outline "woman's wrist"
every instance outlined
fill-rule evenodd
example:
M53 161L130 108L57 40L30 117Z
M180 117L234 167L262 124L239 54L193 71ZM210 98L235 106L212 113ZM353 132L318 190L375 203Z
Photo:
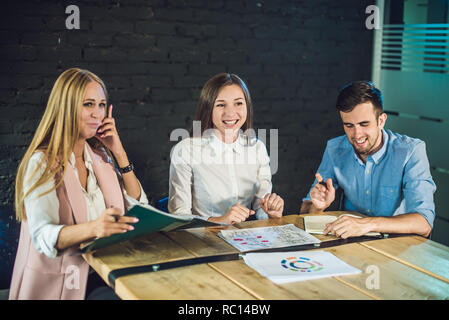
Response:
M115 153L114 154L115 160L116 158L117 163L120 168L125 167L129 165L130 165L130 163L126 153L124 149L122 149L122 151Z
M209 216L208 221L216 223L222 223L221 218L223 217L210 217Z
M55 247L58 251L64 250L74 245L78 245L85 242L97 237L96 230L95 220L84 223L67 226L64 226L60 231L58 237Z
M80 230L80 232L84 235L82 240L81 243L88 241L97 237L96 231L96 227L95 220L91 221L90 221L77 225L84 229Z

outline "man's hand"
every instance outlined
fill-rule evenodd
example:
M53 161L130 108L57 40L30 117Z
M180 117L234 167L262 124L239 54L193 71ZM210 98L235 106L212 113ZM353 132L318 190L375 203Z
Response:
M373 218L357 218L345 216L342 216L335 221L327 225L323 232L324 235L330 234L341 238L346 239L350 237L355 237L364 235L370 232L372 227L371 223Z
M335 190L332 183L332 179L328 178L324 186L323 184L323 180L322 176L317 172L315 176L318 182L315 184L310 193L311 200L314 207L319 211L323 211L329 207L335 199Z

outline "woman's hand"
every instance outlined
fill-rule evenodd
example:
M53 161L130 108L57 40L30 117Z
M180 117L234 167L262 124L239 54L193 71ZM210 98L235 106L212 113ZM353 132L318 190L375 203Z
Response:
M256 212L254 211L249 209L239 204L236 204L230 208L226 213L226 214L220 217L210 217L208 220L212 222L222 223L229 224L239 223L245 221L249 216L254 214Z
M110 208L105 210L104 210L100 217L93 221L91 221L93 235L97 238L107 237L113 234L124 233L128 231L134 230L134 227L128 224L138 222L138 218L124 216L122 211L117 208Z
M263 210L268 214L270 218L278 218L282 217L282 215L284 207L284 201L280 196L275 193L271 193L273 194L266 194L265 197L260 200L260 205Z
M107 117L103 120L102 124L99 128L97 133L96 138L104 144L113 154L119 168L125 168L131 164L125 151L118 134L115 123L115 120L112 116L112 111L113 107L111 104L110 106ZM139 201L141 194L141 188L139 183L133 171L132 170L121 174L127 194L131 197Z
M96 138L100 141L116 156L124 153L124 149L118 134L115 123L115 119L112 116L112 111L113 107L111 104L110 106L107 117L103 119L102 124L97 131Z

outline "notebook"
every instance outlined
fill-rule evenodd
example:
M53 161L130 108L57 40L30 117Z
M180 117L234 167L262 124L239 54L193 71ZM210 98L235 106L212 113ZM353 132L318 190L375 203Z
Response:
M313 234L322 234L327 224L331 223L338 219L339 217L346 216L357 218L362 218L356 215L348 214L343 214L339 216L323 215L304 216L304 227L306 232ZM368 236L380 236L381 234L377 232L370 232L365 235Z

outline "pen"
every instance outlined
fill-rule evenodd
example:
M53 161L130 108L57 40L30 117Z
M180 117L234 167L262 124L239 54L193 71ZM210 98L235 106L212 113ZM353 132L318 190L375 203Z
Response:
M120 215L112 215L114 218L115 222L118 222ZM114 206L112 205L107 208L114 208Z

